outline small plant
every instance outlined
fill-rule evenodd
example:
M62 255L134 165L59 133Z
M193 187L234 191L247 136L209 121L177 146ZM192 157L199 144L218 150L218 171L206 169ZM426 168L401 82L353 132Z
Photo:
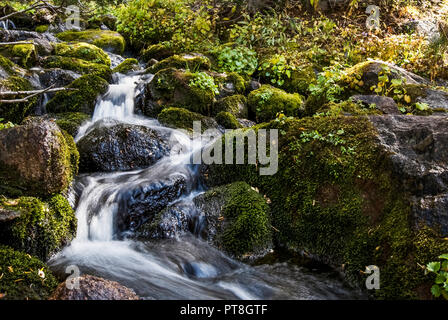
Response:
M339 95L343 92L343 88L339 85L339 81L342 77L342 71L340 70L341 66L337 66L326 68L318 75L317 82L309 85L309 90L312 96L318 96L325 95L327 101L331 102L335 102L339 100Z
M14 127L14 124L11 122L9 122L3 123L4 119L2 118L0 118L0 130L6 129Z
M234 72L250 76L254 73L258 65L258 61L256 52L244 46L240 46L235 48L229 47L224 47L220 52L217 58L217 62L220 69L222 71Z
M276 55L270 59L262 64L259 68L263 76L270 80L273 85L281 86L285 83L286 79L291 78L292 71L296 69L292 66L289 66L286 59L283 55Z
M194 78L190 80L189 85L189 86L199 88L205 90L210 90L213 94L214 96L219 94L218 85L215 84L213 77L204 72L197 72L199 73L194 73Z
M444 261L431 262L427 264L426 269L426 273L434 273L436 276L435 280L435 284L431 288L431 292L434 296L434 297L438 298L442 295L448 301L448 254L439 255L439 259L441 259Z

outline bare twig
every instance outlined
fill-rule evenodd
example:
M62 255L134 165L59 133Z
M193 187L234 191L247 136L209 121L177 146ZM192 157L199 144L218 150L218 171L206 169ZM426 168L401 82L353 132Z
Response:
M14 42L0 42L0 46L14 45L23 44L34 44L34 42L26 41L14 41L16 42L12 41Z
M54 88L55 84L45 89L40 90L22 91L10 91L0 92L0 96L26 95L28 95L26 97L18 99L4 100L0 100L0 103L6 103L4 104L13 103L17 103L26 102L31 98L33 97L41 94L53 92L68 91L78 90L79 89L71 88Z

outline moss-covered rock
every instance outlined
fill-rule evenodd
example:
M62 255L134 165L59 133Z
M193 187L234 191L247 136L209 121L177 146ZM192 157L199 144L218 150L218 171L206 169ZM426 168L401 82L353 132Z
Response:
M159 61L167 58L175 54L174 53L174 52L170 46L169 42L162 42L160 43L151 45L145 49L141 50L140 54L141 58L145 61L149 61L152 59L159 60Z
M289 94L282 90L268 85L263 85L261 88L251 92L248 97L248 102L249 108L253 115L255 115L256 122L263 122L275 119L278 113L282 113L287 116L299 117L304 115L303 98L298 94Z
M204 235L206 239L214 243L217 247L234 256L243 259L256 255L264 254L272 246L272 230L270 222L270 211L266 199L247 184L243 182L237 182L231 184L214 188L199 196L194 199L195 203L204 214L206 219L208 232Z
M8 199L4 197L0 197L0 209L17 212L19 216L8 221L0 221L0 243L7 245L17 250L23 251L45 261L53 254L71 241L76 233L77 222L73 210L66 199L61 195L55 195L45 201L32 197L22 197L18 199Z
M36 48L34 44L18 44L11 47L10 53L13 57L17 57L19 65L20 65L26 68L30 68L32 66L37 62L38 58L38 54Z
M249 114L248 113L247 100L245 96L241 95L232 95L234 96L229 96L219 100L214 104L213 109L213 114L217 114L221 112L228 112L239 118L248 118Z
M123 53L125 46L125 41L123 37L118 33L114 31L104 30L86 30L84 31L67 31L60 33L56 35L60 40L69 42L74 41L86 42L92 44L105 50L113 52L119 54Z
M50 25L40 25L36 27L35 30L36 32L40 33L44 33L48 30L49 26Z
M108 55L100 48L94 45L88 43L82 42L75 43L58 43L54 45L54 52L56 56L70 57L82 59L91 62L105 65L110 67L111 61Z
M201 121L201 130L203 131L212 128L217 128L218 126L217 122L211 118L202 115L197 113L192 112L186 109L182 108L169 107L162 110L162 112L158 116L158 121L162 124L169 127L179 129L183 129L189 131L193 131L193 121Z
M105 65L87 61L82 59L72 57L54 56L50 56L43 59L42 64L45 68L58 68L75 71L83 74L96 75L102 78L107 80L111 79L111 71L109 67Z
M146 92L146 105L148 106L144 112L147 116L156 117L161 110L166 106L181 107L207 116L211 114L211 108L215 98L215 94L214 89L207 87L203 88L190 85L192 81L196 79L197 74L187 71L171 68L161 70L155 74L154 79L147 85Z
M0 103L0 117L6 120L15 123L19 123L27 116L33 111L33 107L37 104L37 98L33 97L24 102L12 103ZM0 91L26 91L33 90L33 88L28 80L22 77L18 76L11 76L6 79L0 80ZM23 94L22 96L8 96L8 99L18 99L23 98ZM14 66L12 64L11 68Z
M48 298L59 284L48 267L41 261L34 257L22 252L16 251L6 246L0 246L0 274L3 274L0 278L0 295L2 295L4 300L44 300Z
M231 113L222 111L223 112L218 113L215 118L218 124L222 126L226 129L237 129L242 127L235 116Z
M378 132L366 117L316 117L297 120L283 120L257 126L256 129L278 129L281 133L278 141L279 159L279 170L274 176L260 176L258 165L213 165L206 170L205 180L210 185L222 184L243 180L256 187L271 200L272 225L279 231L275 233L277 243L290 249L303 250L343 270L348 280L363 287L367 276L364 272L366 266L375 265L381 269L381 288L373 293L376 298L415 298L425 294L421 289L432 282L419 265L423 266L448 250L448 243L438 234L437 229L417 228L411 209L410 200L400 180L405 173L397 173L391 162L390 154L377 140Z
M79 129L84 122L88 121L91 117L85 113L79 112L67 112L63 113L53 114L49 115L56 120L56 124L62 129L74 137L77 135Z
M89 114L93 114L96 100L99 95L103 94L107 91L108 85L107 81L95 75L84 75L71 83L68 87L69 88L79 89L74 91L65 91L59 92L50 100L46 106L48 112L53 113L78 112Z
M29 195L46 196L66 190L78 171L78 162L79 156L72 137L68 133L62 132L55 123L42 118L29 118L24 121L22 125L0 131L0 194L8 194L12 196Z
M111 71L114 73L120 73L125 74L130 72L139 70L139 64L137 60L133 58L129 58L125 60L115 68Z
M14 67L14 63L10 60L2 55L0 55L0 76L5 77L3 76L12 75L15 73Z
M193 71L204 70L210 70L211 64L210 60L206 57L202 55L196 54L186 54L184 55L174 55L159 62L152 66L148 70L149 72L154 74L163 69L171 68L180 69L184 69Z

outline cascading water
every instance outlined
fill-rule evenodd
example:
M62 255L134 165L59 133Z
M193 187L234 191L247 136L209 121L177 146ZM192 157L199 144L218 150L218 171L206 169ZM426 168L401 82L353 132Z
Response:
M134 115L134 96L140 76L120 76L98 103L91 121L81 127L75 140L78 141L98 125L109 125L111 119L125 123L142 125L172 135L170 140L177 150L147 169L125 172L85 175L78 178L73 189L70 199L75 207L78 223L77 235L71 245L48 261L54 271L64 273L67 266L76 265L82 273L97 275L104 278L114 280L132 289L141 297L147 299L348 299L359 298L358 294L344 287L341 281L329 272L317 273L301 267L287 263L277 263L269 265L249 266L232 259L193 235L183 235L174 239L143 242L132 240L121 240L117 232L117 216L123 208L121 205L130 190L156 182L168 179L173 176L180 176L186 181L187 191L177 201L185 203L190 215L197 215L192 200L200 191L196 185L196 171L182 160L203 146L191 146L189 137L178 131L162 127L157 121Z

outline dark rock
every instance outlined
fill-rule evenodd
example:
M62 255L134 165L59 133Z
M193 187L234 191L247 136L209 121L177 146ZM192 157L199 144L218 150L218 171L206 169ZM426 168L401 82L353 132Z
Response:
M89 275L83 275L83 276L73 279L71 283L79 283L79 289L68 289L65 282L59 285L49 300L140 300L133 290L123 286L116 282Z
M0 224L2 223L11 221L21 216L21 214L19 211L3 209L4 208L0 208Z
M423 223L431 227L440 228L444 235L448 235L448 213L447 209L448 199L448 118L431 116L371 116L371 121L377 129L379 142L390 155L394 171L400 182L404 191L409 193L412 205L412 211L417 225Z
M248 128L253 126L256 125L256 122L246 119L237 118L237 120L242 127L244 128Z
M127 190L120 193L119 198L119 207L117 219L117 227L119 232L128 231L136 231L142 224L155 219L157 213L161 211L188 191L189 187L185 175L180 173L165 177L161 176L157 179L149 181L145 181L137 185L132 186Z
M396 103L393 98L383 96L373 95L356 95L351 97L353 101L357 101L362 103L367 109L370 105L375 104L377 109L381 111L384 114L401 114Z
M247 94L248 94L253 91L258 90L260 87L261 89L261 83L257 81L253 80L252 80L250 81L249 82L247 86L246 93Z
M69 143L57 125L53 122L40 119L33 119L22 125L0 131L0 177L3 184L12 187L17 188L25 193L44 196L63 191L67 188L77 170L76 163L72 163L77 151L72 149Z
M194 227L192 217L197 215L197 209L191 201L180 201L169 206L160 212L150 221L142 225L136 232L136 237L144 240L153 239L171 239L182 235L190 231L194 232Z
M82 76L74 71L69 70L65 70L57 68L53 68L51 69L42 69L37 72L41 86L44 88L50 87L51 85L55 85L55 87L65 87L72 83L75 80ZM54 97L55 93L47 93L48 100Z
M164 156L168 154L169 148L167 141L167 137L156 131L143 126L124 124L115 124L111 126L102 127L98 126L80 140L77 145L80 153L80 171L85 172L102 172L125 171L139 169L148 167Z
M445 110L448 111L448 93L444 91L440 90L436 90L429 88L425 88L424 87L422 96L420 96L416 98L416 102L423 103L427 104L430 108L437 111L441 111Z

